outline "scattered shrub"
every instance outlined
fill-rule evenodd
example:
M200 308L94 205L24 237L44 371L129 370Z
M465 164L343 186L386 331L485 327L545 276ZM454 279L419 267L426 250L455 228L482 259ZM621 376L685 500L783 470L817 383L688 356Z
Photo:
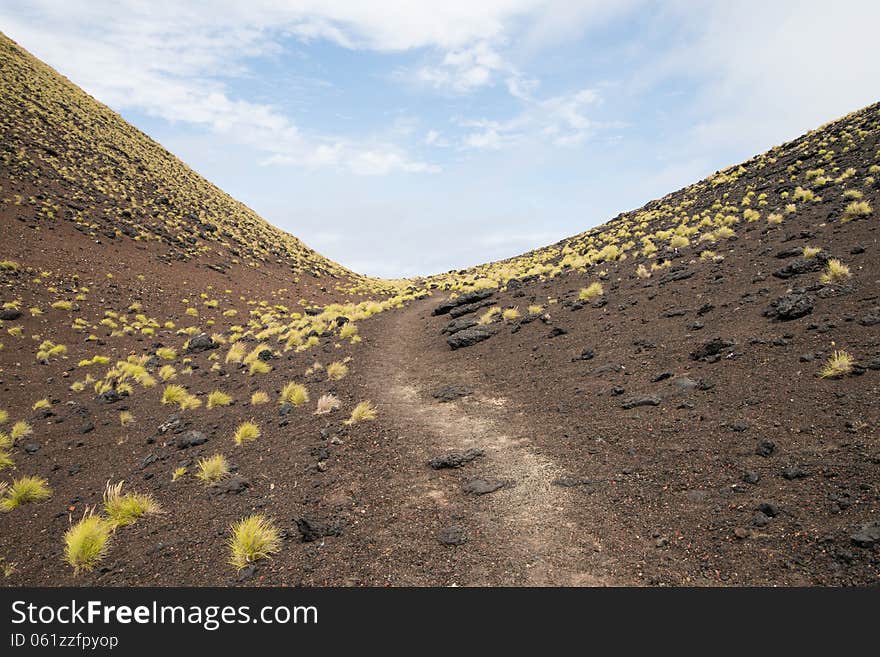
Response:
M112 485L108 482L103 497L105 512L109 519L110 524L114 527L126 526L134 523L143 515L161 513L161 507L150 494L122 493L123 482L121 480L118 484Z
M873 210L867 201L853 201L846 206L843 216L843 221L848 221L859 218L869 216Z
M269 402L269 396L266 392L262 391L255 391L251 396L251 404L255 406L257 405L264 404Z
M230 467L228 462L224 455L218 453L208 457L199 459L197 463L197 468L196 477L207 484L211 484L219 481L227 477L230 473Z
M207 408L212 409L216 407L223 407L228 406L232 403L233 399L231 396L221 391L213 391L208 395Z
M106 555L113 529L112 525L105 519L93 514L92 510L87 510L82 519L68 529L64 536L64 560L74 568L74 572L77 573L82 570L91 571Z
M305 403L309 400L309 395L305 386L301 384L290 382L283 387L280 395L279 404L289 403L297 407Z
M840 350L834 352L819 373L820 378L839 378L852 372L854 361L851 355L844 351Z
M247 442L251 442L260 437L261 433L258 425L251 421L247 421L238 426L234 434L234 441L237 445L241 445Z
M21 505L27 503L43 501L51 497L52 492L47 481L43 478L35 476L25 476L14 480L12 484L5 493L5 495L0 501L0 512L9 512Z
M230 563L240 570L249 564L268 557L280 551L281 545L280 533L271 519L259 514L255 514L247 517L231 525L231 536L227 544L231 552Z
M824 271L820 278L821 282L828 284L851 278L851 273L849 267L837 259L832 258L828 262Z
M326 371L329 380L339 380L343 378L348 374L349 368L345 363L338 361L331 363L327 366Z
M604 292L602 284L598 282L593 282L588 286L580 290L578 296L579 300L584 301L591 301L601 296Z
M331 394L325 394L320 397L317 402L317 407L315 414L320 415L327 414L339 408L340 406L340 402L338 398Z
M377 412L370 401L363 401L356 405L351 414L350 418L344 422L347 425L352 425L364 421L374 420L377 416Z

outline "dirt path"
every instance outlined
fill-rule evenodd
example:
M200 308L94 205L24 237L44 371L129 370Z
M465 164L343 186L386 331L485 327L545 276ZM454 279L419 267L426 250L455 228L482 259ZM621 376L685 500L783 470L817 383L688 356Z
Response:
M527 415L508 400L497 396L480 384L472 372L462 371L426 355L424 316L431 301L414 304L395 314L388 326L389 333L380 350L373 393L385 417L410 432L414 441L409 446L418 469L410 489L417 499L407 502L424 505L428 499L439 512L447 514L451 523L467 527L468 543L456 549L470 550L469 568L460 571L462 585L506 584L529 585L601 585L611 583L598 574L602 557L602 542L572 520L566 510L578 502L579 491L552 483L568 474L533 449ZM474 448L483 450L486 456L459 469L434 471L425 464L433 457ZM472 389L472 394L452 402L440 403L430 395L435 389L450 384ZM462 491L462 485L477 478L506 485L490 494L476 495Z

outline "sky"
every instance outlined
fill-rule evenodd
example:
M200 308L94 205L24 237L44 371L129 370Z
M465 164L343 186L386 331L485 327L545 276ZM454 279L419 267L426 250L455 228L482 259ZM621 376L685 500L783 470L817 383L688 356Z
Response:
M30 0L0 0L0 30L130 121L221 188L328 257L360 273L391 278L438 273L515 255L575 234L880 99L880 4L874 0L679 1L596 0L278 0Z

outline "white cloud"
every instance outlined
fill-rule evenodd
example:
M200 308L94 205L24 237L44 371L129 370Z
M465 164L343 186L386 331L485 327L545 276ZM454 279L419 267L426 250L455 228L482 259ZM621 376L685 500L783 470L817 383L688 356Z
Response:
M478 120L464 120L459 122L460 126L468 130L462 141L463 147L477 149L490 149L495 150L539 139L557 146L574 146L582 143L596 130L604 126L591 120L586 113L588 108L602 102L598 92L592 89L585 89L541 100L524 98L524 108L518 115L506 121Z

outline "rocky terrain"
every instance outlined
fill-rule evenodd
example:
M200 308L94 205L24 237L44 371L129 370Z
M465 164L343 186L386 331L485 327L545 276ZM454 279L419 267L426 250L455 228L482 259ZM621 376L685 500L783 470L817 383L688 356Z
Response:
M866 108L565 241L507 260L415 280L383 281L360 276L324 258L220 191L147 137L3 36L0 47L0 410L0 581L5 585L873 585L880 579L880 407L880 260L877 228L880 203L880 105ZM236 559L233 525L255 515L271 526L265 552ZM92 517L106 544L90 559L72 557L70 532ZM130 514L117 514L122 493Z

